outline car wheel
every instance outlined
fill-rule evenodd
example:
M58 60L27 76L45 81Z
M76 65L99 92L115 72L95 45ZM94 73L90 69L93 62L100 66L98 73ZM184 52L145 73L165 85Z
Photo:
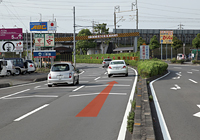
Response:
M111 74L108 74L108 77L111 77Z
M15 74L18 75L21 73L20 69L16 69L16 70Z
M48 87L52 87L52 85L48 85Z
M21 74L25 75L27 72L28 71L25 71Z
M73 84L71 85L75 86L76 84L75 78L73 78Z
M78 75L77 84L79 84L79 77Z
M10 76L11 74L11 72L9 71L7 71L7 76Z
M125 75L127 78L128 74L128 73L126 73Z

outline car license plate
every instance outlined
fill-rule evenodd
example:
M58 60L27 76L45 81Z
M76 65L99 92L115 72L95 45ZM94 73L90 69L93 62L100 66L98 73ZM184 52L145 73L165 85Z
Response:
M57 76L58 79L60 79L64 78L63 74L62 76Z

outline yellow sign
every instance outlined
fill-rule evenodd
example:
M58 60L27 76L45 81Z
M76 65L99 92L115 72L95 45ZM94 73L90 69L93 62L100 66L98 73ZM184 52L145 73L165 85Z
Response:
M172 43L173 35L173 31L160 31L160 43L163 44L172 44L173 42Z
M34 25L32 29L31 27L31 30L37 30L35 29L40 30L46 30L47 29L46 25Z

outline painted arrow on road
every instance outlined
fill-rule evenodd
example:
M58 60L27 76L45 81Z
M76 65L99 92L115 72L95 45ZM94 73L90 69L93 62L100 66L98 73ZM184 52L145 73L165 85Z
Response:
M200 112L197 113L192 116L199 117L200 119ZM200 109L200 105L196 105L199 107Z
M176 86L171 88L172 89L177 90L182 88L180 87L179 86L175 84L174 86Z
M97 117L102 107L114 84L119 84L115 81L113 81L106 84L109 84L106 88L93 99L83 110L76 115L76 117Z

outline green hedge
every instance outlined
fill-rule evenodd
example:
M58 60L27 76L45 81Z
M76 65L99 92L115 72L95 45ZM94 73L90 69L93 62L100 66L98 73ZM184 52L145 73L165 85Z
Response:
M152 77L153 76L162 74L166 69L167 71L168 65L168 64L162 61L148 60L144 60L146 61L141 61L139 62L137 67L139 75L140 75L144 78Z

